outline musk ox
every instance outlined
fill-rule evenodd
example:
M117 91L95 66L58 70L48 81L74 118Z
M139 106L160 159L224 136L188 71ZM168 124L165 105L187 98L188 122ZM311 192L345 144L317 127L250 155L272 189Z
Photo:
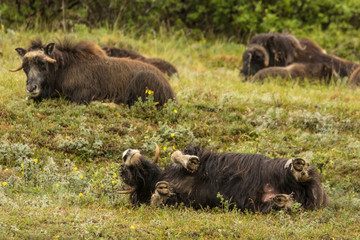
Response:
M154 101L159 102L159 107L171 99L175 99L175 95L165 76L156 68L150 65L136 60L115 58L108 57L104 51L94 43L87 41L83 41L74 43L67 39L57 44L53 43L43 44L40 39L31 41L31 46L26 50L22 48L15 49L22 58L22 63L17 69L9 70L14 72L23 69L27 77L26 90L32 99L38 101L45 98L52 98L62 96L76 103L88 103L94 100L101 100L108 99L116 103L123 103L131 105L140 97L145 100L147 96L146 89L154 91Z
M221 206L224 200L229 202L230 206L249 211L267 213L273 209L289 209L294 202L299 202L304 209L313 209L327 206L327 198L321 184L319 173L306 160L299 158L293 158L289 159L281 158L272 159L263 155L235 153L215 153L197 146L187 146L183 152L179 151L174 152L171 157L173 163L162 170L156 163L148 161L138 150L127 149L123 154L123 163L120 173L124 183L132 188L120 193L130 193L130 200L134 205L147 204L155 206L182 204L196 208ZM220 193L223 199L218 198Z
M255 74L251 79L252 82L258 81L262 81L267 78L272 77L280 77L286 79L290 78L293 79L297 78L302 79L320 79L324 80L328 82L334 74L332 67L325 63L294 63L287 66L281 67L270 67L262 69Z
M351 74L359 65L357 64L326 53L327 52L310 39L304 38L299 40L290 34L272 33L267 33L265 34L258 34L250 40L248 48L243 54L243 66L240 72L246 76L244 77L250 76L255 74L263 68L277 66L287 66L293 63L324 63L331 67L333 72L342 77L350 76Z
M126 58L135 59L152 65L156 67L161 71L169 76L169 77L173 75L178 73L177 69L171 64L168 62L164 60L157 58L150 58L146 57L135 51L121 48L111 47L103 47L103 49L106 53L108 56L122 58Z

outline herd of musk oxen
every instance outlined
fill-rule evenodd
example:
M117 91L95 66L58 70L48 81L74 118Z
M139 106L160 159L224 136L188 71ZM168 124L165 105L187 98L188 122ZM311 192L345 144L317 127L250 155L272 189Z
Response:
M197 146L189 145L182 151L175 151L171 156L171 163L163 169L158 166L159 149L156 144L156 153L153 161L149 161L138 150L128 149L123 154L123 162L120 171L123 182L130 188L119 193L130 193L130 200L134 205L147 204L155 206L182 204L196 208L221 206L224 200L228 201L231 207L250 211L267 213L274 209L290 210L294 202L300 203L303 208L310 210L326 206L328 201L320 180L319 172L302 158L271 158L257 154L227 153L215 153L208 149ZM75 43L66 39L58 43L44 43L40 40L33 40L28 48L15 48L22 59L22 64L11 72L24 70L27 78L26 90L30 97L36 101L48 98L64 97L75 103L89 103L95 100L103 100L107 99L116 103L123 103L131 106L140 98L144 100L148 97L147 90L154 91L154 99L160 108L170 99L176 101L176 96L168 81L167 77L178 73L177 69L171 64L161 59L148 57L131 50L106 46L102 48L93 42L83 41ZM299 39L289 34L267 33L257 35L251 39L246 50L243 54L243 65L241 71L247 81L261 81L269 77L322 79L327 82L334 77L349 77L349 84L360 85L360 68L358 64L331 55L310 39Z

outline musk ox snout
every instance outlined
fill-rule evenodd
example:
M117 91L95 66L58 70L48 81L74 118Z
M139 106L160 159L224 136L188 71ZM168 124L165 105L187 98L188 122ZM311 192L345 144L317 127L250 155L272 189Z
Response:
M27 84L26 87L27 94L28 93L32 96L38 96L40 93L40 89L38 85L36 84Z

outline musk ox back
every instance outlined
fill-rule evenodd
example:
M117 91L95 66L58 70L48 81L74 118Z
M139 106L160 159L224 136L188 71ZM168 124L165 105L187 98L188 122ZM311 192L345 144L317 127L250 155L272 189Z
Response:
M294 63L284 67L270 67L262 69L253 76L251 80L253 82L258 81L262 81L267 78L272 77L280 77L286 79L293 79L297 78L302 79L320 79L329 82L329 81L333 75L332 67L327 64L323 63Z
M135 60L125 59L109 58L100 47L93 43L88 41L83 41L76 43L66 40L58 44L52 43L44 44L39 40L33 40L28 50L21 48L15 49L22 58L22 63L20 67L10 71L18 71L23 69L27 77L26 89L32 99L37 100L62 96L76 103L88 103L94 100L101 100L108 99L116 103L123 103L131 105L140 97L145 100L147 96L146 89L154 91L154 101L159 102L159 107L171 99L175 99L175 95L165 76L156 68L150 65Z
M129 58L138 60L152 65L156 67L161 71L169 76L171 76L178 73L177 69L171 64L168 62L164 60L157 58L150 58L146 57L135 51L121 48L109 47L103 47L103 49L106 53L108 56L122 58Z
M230 205L239 209L267 213L273 209L290 209L293 202L298 202L306 209L313 209L327 206L327 197L321 185L319 173L308 162L300 158L284 159L277 158L273 159L262 155L254 154L228 153L215 153L195 146L188 146L183 152L177 151L172 154L171 158L173 163L163 170L154 163L150 162L136 150L126 150L123 155L124 163L121 169L121 176L124 182L131 187L130 201L134 204L150 204L155 206L182 204L196 208L221 206L220 194L224 200L229 201Z

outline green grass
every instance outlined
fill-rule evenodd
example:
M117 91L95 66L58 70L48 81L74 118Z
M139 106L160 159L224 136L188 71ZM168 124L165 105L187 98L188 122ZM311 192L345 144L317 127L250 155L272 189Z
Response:
M37 104L26 99L24 72L11 73L7 70L17 67L21 62L14 48L27 46L31 38L40 37L46 41L52 41L65 35L61 32L41 32L9 31L0 33L1 68L0 75L0 239L167 239L212 239L216 238L277 239L287 238L292 239L360 239L360 119L360 90L348 87L345 82L335 81L328 85L317 82L284 81L280 79L271 79L262 84L243 83L238 69L245 46L221 39L196 41L186 38L184 33L150 33L139 38L119 31L107 31L103 29L95 29L90 32L83 30L68 35L77 40L89 39L102 45L112 45L129 47L149 56L159 57L169 61L178 68L181 77L168 79L177 94L178 104L169 103L161 111L154 111L150 103L139 103L131 109L123 105L96 102L89 105L76 105L62 99L47 100ZM188 143L195 142L219 151L259 153L274 157L304 157L320 169L325 189L330 199L329 208L312 211L297 210L291 213L275 212L267 215L241 213L224 208L198 210L182 207L153 208L146 206L133 208L125 196L116 193L124 187L118 175L122 152L128 148L138 148L151 159L154 154L154 141L161 147L160 165L168 164L173 149L183 149ZM343 38L336 38L325 46L339 46ZM315 39L322 39L325 34L320 32L310 35ZM357 38L349 36L349 42L358 42ZM349 55L348 59L356 59L356 55Z

